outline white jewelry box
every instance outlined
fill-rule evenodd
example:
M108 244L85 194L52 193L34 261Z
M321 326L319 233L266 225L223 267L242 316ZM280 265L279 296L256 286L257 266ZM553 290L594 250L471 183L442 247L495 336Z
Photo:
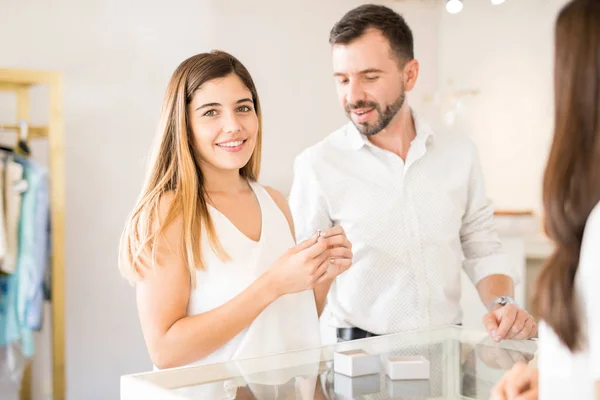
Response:
M392 380L418 380L429 379L430 375L430 362L422 356L386 356L384 364L385 374Z
M430 380L392 380L387 376L385 383L387 394L391 399L395 399L399 398L404 399L426 399L430 398Z
M380 393L381 387L380 374L373 374L355 377L351 377L337 373L334 373L334 390L339 399L354 399L360 396L376 393Z
M378 374L380 371L380 360L378 355L370 355L362 350L351 350L349 351L338 352L334 353L334 371L337 373L352 377L374 374Z

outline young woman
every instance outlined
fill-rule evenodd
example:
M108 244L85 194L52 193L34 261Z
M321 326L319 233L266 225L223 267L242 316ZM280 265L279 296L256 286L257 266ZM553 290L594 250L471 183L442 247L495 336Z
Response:
M557 248L542 272L538 281L535 304L542 321L539 328L539 380L537 370L522 364L515 366L493 390L494 399L538 399L572 399L583 400L600 399L600 0L573 0L563 8L557 19L555 45L555 133L544 180L544 202L546 230Z
M318 234L295 246L292 220L286 201L280 193L257 183L260 167L262 137L260 103L254 83L245 67L235 57L223 52L213 52L194 56L184 61L176 70L169 83L161 112L158 143L142 193L127 223L121 241L120 268L123 275L135 283L140 321L151 360L158 369L194 364L220 362L318 346L320 341L317 307L323 304L326 293L320 289L351 265L351 246L340 226Z

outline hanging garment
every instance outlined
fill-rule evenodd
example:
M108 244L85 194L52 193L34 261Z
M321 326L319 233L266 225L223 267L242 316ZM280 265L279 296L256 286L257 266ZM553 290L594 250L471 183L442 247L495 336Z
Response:
M15 270L18 248L18 232L21 207L21 200L22 194L27 188L27 183L23 178L23 168L21 164L15 162L14 157L11 155L7 157L5 166L4 183L5 210L6 218L6 229L7 251L0 269L6 273L11 273Z
M19 244L16 253L16 266L13 273L9 275L0 276L0 286L4 295L0 300L0 347L13 343L19 339L25 357L31 357L35 353L32 326L36 328L41 325L43 297L42 287L43 283L48 254L47 250L48 238L47 224L48 213L47 174L44 168L30 161L15 156L14 162L21 170L23 180L17 181L13 185L13 193L26 189L20 201L19 219L16 221L18 237L15 241Z
M2 264L6 255L7 251L6 224L5 221L4 193L4 176L6 157L0 153L0 265Z
M2 271L9 275L0 274L0 347L6 346L15 342L23 337L22 326L19 321L17 304L20 273L16 269L16 261L18 250L18 234L21 199L21 194L27 183L22 178L23 168L20 164L15 162L12 155L7 155L4 167L4 197L7 247L7 251L1 267Z
M7 275L0 274L0 348L4 347L16 342L23 337L22 326L19 321L18 314L18 287L20 271L16 270L12 273ZM29 336L26 332L25 337Z
M25 278L19 281L19 318L28 328L41 331L43 312L45 274L49 264L49 206L48 175L45 167L26 159L18 157L14 160L23 166L23 177L27 181L28 189L22 196L21 215L19 227L19 240L17 266L23 273Z

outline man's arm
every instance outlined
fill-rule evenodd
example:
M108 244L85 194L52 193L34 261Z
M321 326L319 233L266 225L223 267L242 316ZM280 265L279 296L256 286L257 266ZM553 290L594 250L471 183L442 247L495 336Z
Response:
M352 264L352 246L347 238L343 229L340 225L320 232L320 240L325 237L329 242L329 249L331 256L329 260L329 265L327 270L323 277L321 277L322 283L317 285L313 288L318 315L321 316L325 306L327 296L332 284L337 276L345 272Z
M513 279L509 276L498 274L493 274L482 279L477 283L476 287L483 304L489 309L490 305L497 299L502 296L507 296L514 297L514 288Z
M305 240L303 238L309 237L319 230L323 231L333 226L333 224L329 217L327 203L322 191L311 161L311 154L309 149L296 158L294 165L294 179L289 198L289 203L293 218L296 234L297 241ZM314 288L315 299L319 316L320 316L325 306L327 295L333 282L333 279L324 282L320 285Z
M537 325L532 317L525 309L519 308L516 304L496 305L491 307L492 303L501 296L506 296L513 297L513 281L510 277L503 275L490 275L480 281L477 285L477 289L482 300L490 312L483 317L483 322L493 339L497 341L504 339L510 339L519 340L531 338L537 334Z
M507 265L501 242L495 230L494 223L494 211L492 205L486 197L484 179L476 149L472 144L469 149L472 161L471 170L469 175L468 192L466 211L463 216L460 237L465 259L463 265L465 271L478 290L481 299L486 308L499 296L512 296L514 281L516 274L514 270Z
M318 316L320 317L324 310L326 303L326 299L334 279L325 281L321 284L316 286L313 288L315 300L317 308Z
M495 300L502 296L514 297L514 285L517 278L517 272L507 264L501 242L494 228L494 214L492 206L486 196L483 173L475 146L470 146L472 163L469 180L467 207L462 223L460 237L465 259L463 267L468 276L476 286L481 300L487 309ZM524 310L513 304L509 304L502 306L497 306L484 316L484 323L490 334L497 341L504 339L524 339L534 336L537 331L537 326L531 316Z

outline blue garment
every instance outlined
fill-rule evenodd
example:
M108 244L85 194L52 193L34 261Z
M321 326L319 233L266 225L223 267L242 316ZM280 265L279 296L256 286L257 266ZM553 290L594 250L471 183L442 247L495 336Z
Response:
M18 250L16 270L10 275L0 276L0 346L6 345L20 339L25 357L31 357L34 353L33 330L41 330L42 322L44 294L43 286L49 259L49 211L48 178L47 169L29 160L15 157L15 161L23 166L23 177L27 182L28 188L22 195L18 240Z
M28 190L23 194L19 227L19 248L17 260L17 264L23 271L27 279L20 280L19 301L19 317L29 329L40 330L42 326L45 275L49 262L49 207L48 174L46 168L29 160L18 158L14 159L23 166L24 178L28 184Z
M17 307L18 279L16 271L9 275L0 274L0 347L8 345L18 340L21 336L21 332L20 325L18 320Z

